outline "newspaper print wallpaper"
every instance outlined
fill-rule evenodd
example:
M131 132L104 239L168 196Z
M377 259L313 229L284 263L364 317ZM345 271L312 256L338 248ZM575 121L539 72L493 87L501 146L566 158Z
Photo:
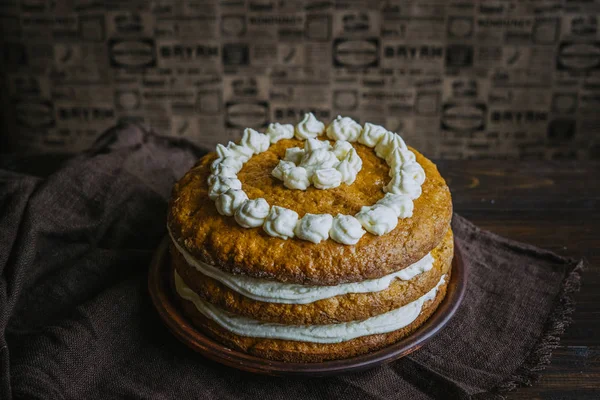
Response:
M423 0L419 1L313 0L128 0L1 0L0 5L0 75L3 85L0 95L4 149L25 149L36 152L73 152L87 147L106 129L121 121L147 124L161 134L184 137L206 147L238 138L245 127L264 128L269 121L295 122L308 110L326 122L340 114L385 125L389 129L402 133L406 140L429 156L439 158L600 158L600 37L598 27L600 2L587 0L485 1Z

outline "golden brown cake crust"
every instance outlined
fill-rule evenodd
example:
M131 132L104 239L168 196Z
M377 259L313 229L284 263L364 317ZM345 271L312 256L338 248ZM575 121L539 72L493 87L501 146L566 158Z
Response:
M388 289L371 293L359 293L342 295L306 304L286 304L262 302L245 297L217 281L199 272L192 266L188 265L183 256L171 245L173 265L183 280L190 288L206 301L232 313L263 321L294 325L319 324L330 324L364 319L396 309L417 299L433 288L450 268L453 255L453 236L450 228L441 243L432 252L435 261L432 269L408 281L394 280Z
M426 302L418 318L406 327L389 333L365 336L339 343L331 344L325 344L274 339L267 339L246 337L237 335L223 328L213 321L203 316L195 307L193 303L177 296L186 315L196 327L217 341L233 349L249 353L264 358L289 362L319 362L330 360L347 358L377 350L392 344L407 336L413 332L427 320L437 308L445 296L450 275L449 271L446 283L440 286L434 299Z
M355 246L339 244L330 239L317 244L297 239L285 240L269 236L260 228L247 229L238 225L233 217L221 216L207 194L208 190L207 179L210 173L210 164L217 156L213 152L202 158L174 187L169 209L168 225L174 237L196 258L229 272L285 282L316 285L331 285L377 278L402 269L417 261L438 245L448 228L452 213L452 207L449 189L434 164L412 148L427 177L422 187L423 194L414 202L414 212L412 218L400 219L396 228L388 234L378 237L367 232ZM363 206L373 204L384 195L382 188L390 179L385 161L377 157L372 149L357 143L352 143L364 163L354 184L321 191L310 186L306 191L290 190L284 187L282 182L272 177L271 172L288 147L302 146L302 142L293 139L281 141L273 145L265 152L254 156L245 165L238 175L244 190L250 198L264 197L269 204L282 206L295 210L301 217L306 213L355 214Z

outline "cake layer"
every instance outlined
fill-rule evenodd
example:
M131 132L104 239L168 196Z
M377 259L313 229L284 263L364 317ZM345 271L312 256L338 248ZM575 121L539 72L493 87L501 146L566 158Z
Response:
M270 359L292 362L317 362L350 357L376 350L391 344L410 334L427 320L438 306L445 296L447 285L450 276L448 273L439 283L436 287L413 305L406 306L409 310L398 309L397 319L390 318L387 324L383 322L389 332L370 334L365 330L351 323L328 326L319 326L315 328L324 340L328 340L328 334L324 333L329 327L330 333L339 330L346 333L347 337L353 337L346 332L354 330L367 334L335 343L316 343L310 333L311 327L285 327L285 325L267 324L271 328L283 327L280 332L290 332L290 329L299 329L308 334L312 341L281 339L269 337L263 338L247 336L232 332L230 329L240 331L240 326L245 328L249 326L252 334L256 334L256 329L265 326L263 322L256 321L247 325L249 319L229 314L230 318L239 320L225 322L221 320L222 314L215 318L220 321L215 323L214 316L201 306L202 312L198 309L196 304L192 301L179 297L185 314L190 318L194 325L216 340L232 348ZM201 302L214 308L196 296L196 303ZM386 315L382 315L374 319L382 319ZM365 323L367 321L360 321L355 324ZM280 333L274 336L285 336ZM185 290L180 290L185 295ZM298 338L304 337L299 334Z
M284 283L241 275L235 275L219 269L194 258L189 252L175 241L171 235L172 243L175 248L171 251L181 254L188 266L192 267L201 274L197 277L201 279L205 276L212 278L243 296L257 301L284 304L307 304L320 300L350 293L368 293L380 291L388 288L395 279L409 280L420 274L428 271L433 267L434 259L430 253L415 263L406 268L380 278L331 286L314 286L289 283Z
M198 311L208 318L216 322L222 327L235 334L257 338L281 339L285 340L304 341L315 343L339 343L371 334L387 333L405 327L414 321L420 313L424 303L435 298L439 286L445 283L446 275L443 275L435 286L421 297L403 306L385 313L363 320L353 321L335 324L317 325L291 325L266 322L252 319L225 311L204 300L188 286L175 271L174 276L175 287L179 296L194 303Z
M379 278L407 267L421 259L439 244L449 225L452 212L450 193L436 166L412 148L426 175L421 196L414 201L414 211L412 217L399 220L395 229L381 237L366 233L356 245L350 246L337 243L330 239L317 244L295 239L284 240L267 235L261 228L246 229L240 226L232 218L221 216L208 196L207 179L210 173L210 165L216 157L215 153L208 154L175 185L171 201L168 226L177 242L199 260L228 272L284 282L315 285L333 285ZM305 191L291 190L284 187L282 182L271 176L271 172L288 148L301 145L298 140L281 140L266 151L252 157L237 175L250 199L263 198L270 204L285 207L296 211L300 217L307 213L335 215L339 213L353 215L363 206L374 205L384 194L382 188L389 180L389 169L384 160L377 157L372 149L357 143L352 144L364 163L353 184L325 190L310 187Z
M453 255L453 237L449 229L441 244L430 252L434 260L432 268L407 280L393 279L386 289L368 293L350 293L320 300L305 304L286 304L257 301L247 297L214 279L201 273L194 267L189 265L183 256L172 246L171 250L174 267L190 287L204 299L217 306L233 313L262 321L289 324L329 324L364 319L384 313L412 302L431 289L450 268Z

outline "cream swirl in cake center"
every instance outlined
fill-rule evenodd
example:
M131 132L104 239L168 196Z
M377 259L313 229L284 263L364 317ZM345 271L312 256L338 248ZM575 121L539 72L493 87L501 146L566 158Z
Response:
M337 187L343 183L349 185L354 182L358 173L362 168L362 161L350 142L343 140L337 140L333 146L326 140L322 141L315 138L310 138L305 141L303 149L299 147L287 148L284 159L272 170L272 176L282 181L287 188L305 190L312 185L318 189L329 189Z

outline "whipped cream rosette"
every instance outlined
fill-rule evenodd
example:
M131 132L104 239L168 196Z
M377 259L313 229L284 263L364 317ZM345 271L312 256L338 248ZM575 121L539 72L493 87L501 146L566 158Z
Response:
M208 179L210 198L215 201L217 211L224 216L233 216L240 226L247 228L256 228L261 226L268 235L285 240L293 237L317 243L329 238L341 244L355 245L366 232L376 235L384 235L396 227L398 218L408 218L412 216L414 200L421 196L421 187L426 178L423 168L416 162L415 155L408 148L400 136L378 125L367 123L362 126L351 118L338 116L327 126L316 118L312 113L306 113L298 125L271 123L264 134L250 128L245 129L239 144L217 145L218 157L211 166L212 173ZM308 214L300 218L294 210L268 204L265 199L249 199L237 177L238 173L252 156L266 151L271 144L294 137L305 142L304 146L287 148L284 156L270 173L273 177L281 181L284 187L290 190L307 190L311 187L320 190L334 189L342 185L352 185L362 169L362 161L352 143L356 142L373 149L376 155L385 160L389 167L390 180L384 187L385 194L376 204L366 205L355 215Z

